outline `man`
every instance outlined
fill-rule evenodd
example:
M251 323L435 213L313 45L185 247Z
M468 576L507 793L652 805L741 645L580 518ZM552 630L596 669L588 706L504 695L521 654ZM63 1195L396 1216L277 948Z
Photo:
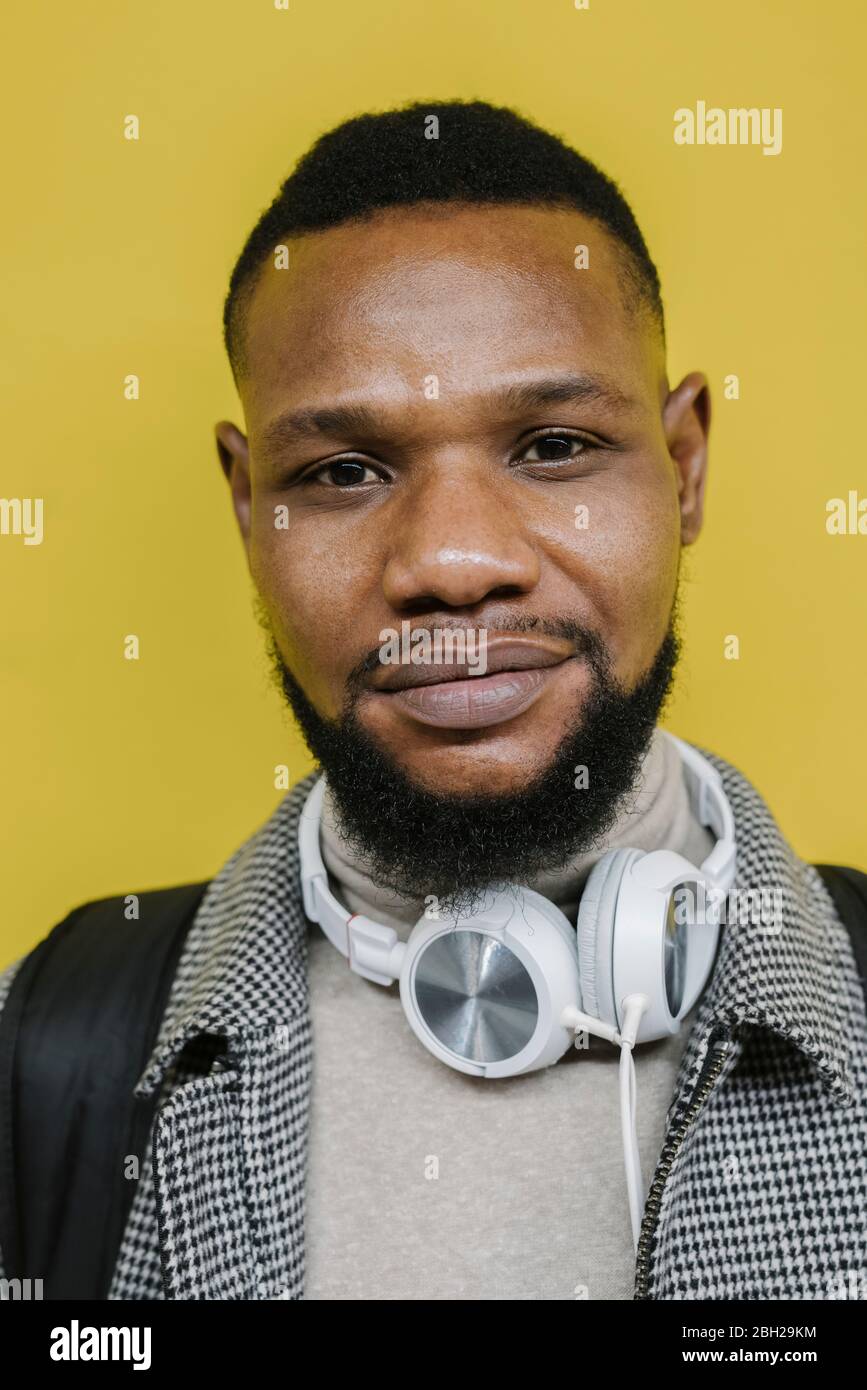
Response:
M247 425L217 424L217 443L279 681L324 775L310 854L321 855L320 885L358 951L402 952L418 923L467 922L491 889L561 910L571 934L587 908L588 876L616 851L675 854L693 866L708 862L718 836L689 789L682 752L657 726L678 656L676 606L680 556L702 528L710 412L708 381L699 371L668 383L659 279L633 215L615 185L568 146L509 111L478 103L426 103L350 121L323 137L301 162L250 235L233 272L225 310L226 342ZM136 1093L158 1107L110 1280L109 1298L457 1299L828 1298L867 1267L865 1172L867 1019L850 937L819 874L796 857L755 788L721 757L708 770L734 820L737 891L779 904L780 920L724 919L715 954L673 1031L630 1044L621 1008L607 1035L587 1034L554 1065L489 1077L420 1045L392 976L348 966L302 894L299 834L317 775L304 779L198 898ZM632 1055L637 1085L636 1154L646 1175L636 1250L621 1169L616 1043ZM437 665L432 641L446 633L466 646ZM583 1018L594 988L581 959ZM407 632L422 656L399 647Z

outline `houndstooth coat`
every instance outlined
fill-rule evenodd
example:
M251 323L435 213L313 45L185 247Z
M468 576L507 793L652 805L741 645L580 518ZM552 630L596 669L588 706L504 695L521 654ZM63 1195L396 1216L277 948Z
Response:
M665 1140L648 1195L636 1267L635 1298L743 1300L867 1297L867 1015L849 939L815 870L797 859L756 790L727 762L706 753L721 774L735 816L738 850L737 888L782 888L785 917L778 934L730 922L724 927L713 978L696 1012L666 1120ZM296 827L313 773L290 791L266 824L235 853L209 887L188 935L159 1035L136 1091L160 1094L148 1157L139 1180L109 1295L115 1300L298 1300L304 1297L304 1193L312 1051L306 963L308 924L300 892ZM17 967L0 979L0 1002Z

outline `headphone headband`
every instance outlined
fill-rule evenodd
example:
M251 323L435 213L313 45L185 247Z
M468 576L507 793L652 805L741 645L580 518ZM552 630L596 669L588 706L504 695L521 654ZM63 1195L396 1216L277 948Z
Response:
M675 735L662 731L667 738L677 746L680 755L691 806L698 821L713 832L718 843L700 866L702 874L710 880L714 886L727 892L733 882L735 870L735 834L734 819L719 773L706 758L691 745Z
M332 944L345 956L349 957L349 940L348 925L351 915L331 893L320 846L320 828L326 781L323 774L317 779L302 809L299 825L299 846L303 900L307 917L320 925Z

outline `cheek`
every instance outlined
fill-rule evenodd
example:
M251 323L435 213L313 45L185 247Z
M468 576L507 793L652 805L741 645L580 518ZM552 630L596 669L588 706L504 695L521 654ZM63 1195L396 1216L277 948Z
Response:
M680 517L676 487L666 468L635 470L581 491L586 510L569 529L557 531L558 564L589 604L592 617L611 649L618 677L630 683L648 666L666 632L675 595L680 547Z
M680 516L675 487L664 479L661 486L643 493L639 506L625 512L612 536L613 603L616 607L615 629L619 637L618 665L620 677L630 685L647 670L668 629L676 591L680 549Z
M357 609L359 586L341 558L344 548L324 543L322 526L306 527L290 521L290 530L273 527L273 507L267 506L254 513L249 560L252 580L265 606L283 658L320 713L335 718L341 706L346 672L346 655L359 641ZM365 654L362 649L353 660Z

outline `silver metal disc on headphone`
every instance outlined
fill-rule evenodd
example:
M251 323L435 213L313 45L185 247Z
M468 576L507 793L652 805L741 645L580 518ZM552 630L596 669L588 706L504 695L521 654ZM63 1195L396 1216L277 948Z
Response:
M415 967L414 984L415 1001L422 1019L441 1044L465 1059L482 1064L499 1062L517 1054L527 1045L536 1028L539 1010L536 992L531 977L517 956L494 936L470 930L454 930L435 938L423 951Z
M678 922L676 901L681 902L680 893L694 891L693 886L684 884L675 889L669 900L666 917L664 941L664 981L668 1008L672 1017L677 1017L682 1007L686 983L687 955L687 920Z

